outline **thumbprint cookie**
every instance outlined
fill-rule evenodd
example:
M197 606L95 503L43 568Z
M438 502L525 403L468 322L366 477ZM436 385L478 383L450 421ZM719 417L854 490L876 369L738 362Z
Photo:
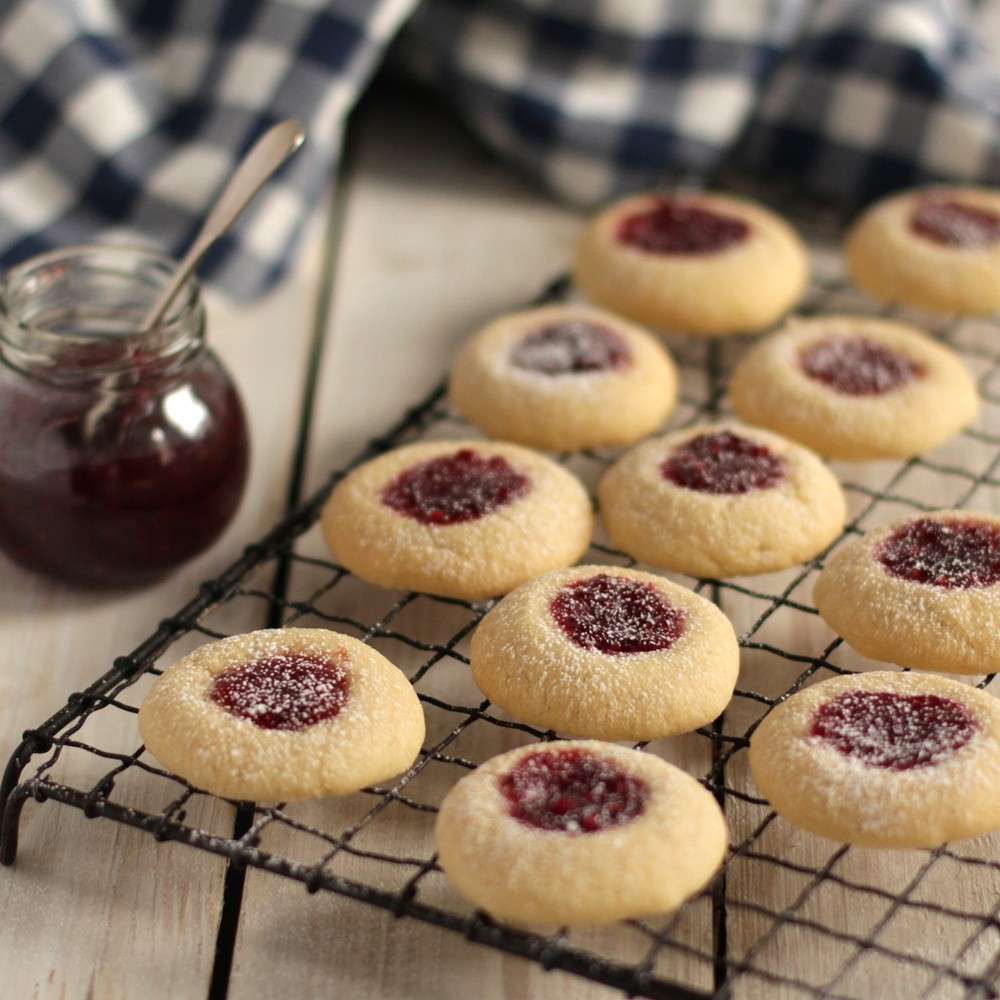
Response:
M425 730L423 713L416 694L404 674L375 650L356 639L329 630L289 628L257 631L205 644L182 658L159 677L141 706L138 719L141 736L150 752L165 766L200 789L236 800L285 801L351 793L408 769L419 753Z
M665 437L649 440L632 449L605 473L599 485L601 516L614 544L640 562L697 577L722 577L750 575L780 570L817 556L836 538L843 526L846 509L843 493L833 474L812 452L773 433L753 427L727 423L692 427Z
M724 856L727 840L726 822L712 794L689 775L654 755L593 740L532 744L493 758L455 784L442 803L435 830L440 862L449 880L463 896L498 919L520 924L597 925L624 918L659 914L673 910L709 881Z
M542 728L582 737L611 740L652 740L693 730L714 720L730 702L739 668L739 651L733 628L717 606L684 587L649 573L609 566L583 566L552 573L517 588L490 611L474 633L471 644L471 670L482 693L517 720Z
M450 376L450 395L453 405L464 417L489 436L554 451L629 445L658 428L675 406L677 381L675 366L666 351L651 334L612 315L580 305L555 305L502 316L469 339L457 357Z
M336 486L322 513L322 531L333 557L363 580L384 587L418 591L475 601L503 593L542 573L572 565L588 547L592 532L592 505L581 483L561 466L546 457L517 445L475 440L418 443L390 451L356 468Z
M908 667L958 674L985 674L1000 670L1000 516L957 510L918 515L847 542L831 555L816 582L813 596L817 609L826 623L862 655Z
M973 380L956 354L915 328L899 323L856 316L827 316L805 320L797 319L750 350L736 368L729 389L733 408L742 419L776 430L828 457L849 460L908 457L934 448L960 431L976 416L978 400Z
M961 682L932 675L882 671L832 678L796 694L772 710L752 736L748 757L755 783L777 812L792 824L833 840L873 847L934 848L952 840L976 836L1000 828L1000 704L995 697Z
M883 302L907 304L942 313L983 314L1000 309L1000 190L977 187L932 187L903 192L876 203L859 218L847 235L845 250L847 267L854 281L873 298Z
M749 332L771 325L801 298L808 276L808 257L802 241L785 221L760 205L733 197L704 193L665 195L651 193L625 198L602 211L587 226L578 245L574 274L576 284L591 301L651 327L707 337Z

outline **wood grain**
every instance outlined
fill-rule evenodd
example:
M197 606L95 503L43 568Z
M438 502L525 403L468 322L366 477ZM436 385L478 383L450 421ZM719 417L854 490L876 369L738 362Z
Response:
M458 342L481 321L530 298L566 262L579 219L517 180L442 118L418 106L383 100L369 113L346 198L346 221L308 454L308 490L438 381ZM832 997L964 996L956 974L936 979L925 963L961 953L956 972L980 975L1000 953L998 925L961 916L987 911L1000 896L996 870L922 852L847 851L773 820L731 866L727 884L728 956L749 966L733 986L739 998L807 996L793 984L829 985ZM223 869L221 861L52 804L27 806L21 855L14 871L0 875L0 898L9 931L0 949L0 981L7 996L198 997L207 991L220 910ZM245 311L214 302L214 341L239 377L254 421L253 485L237 523L217 549L167 582L140 594L100 599L65 591L4 564L0 571L0 731L9 737L44 717L133 643L280 515L285 495L313 312L320 217L293 278L271 300ZM325 995L422 1000L481 996L486 1000L596 1000L620 993L467 943L460 937L324 893L309 897L300 885L252 870L247 873L230 989L232 1000ZM351 841L359 849L426 859L432 852L431 815L394 803L384 821L364 824ZM871 527L913 510L910 500L949 505L970 485L962 478L915 467L891 485L899 500L869 510L860 525ZM833 639L814 614L786 607L762 623L754 638L812 658ZM329 832L361 823L377 798L359 796L290 807L290 820ZM745 651L739 685L775 697L799 675L803 665L763 651ZM426 638L457 630L469 612L422 598L395 613L399 630ZM397 597L350 581L319 602L320 609L373 622L391 610ZM331 843L303 830L273 823L262 831L262 846L310 864L330 855ZM329 860L329 871L397 890L413 870L341 851ZM615 928L573 935L571 943L626 961L642 961L648 943L639 934ZM465 706L479 701L463 664L445 659L421 681L421 690ZM525 740L526 736L478 724L450 745L447 752L477 761ZM712 961L665 949L654 966L655 974L711 990ZM682 944L712 953L711 902L702 899L680 913L674 932ZM982 470L995 458L996 446L963 436L936 454L943 463ZM137 742L132 718L105 712L93 719L88 737L130 751ZM435 803L458 774L455 764L433 763L405 791L417 802ZM735 844L743 842L768 818L767 808L729 796L726 808ZM697 774L708 769L707 741L691 736L652 748ZM740 631L752 628L768 604L727 590L722 604ZM837 468L844 478L862 487L883 488L898 466L877 463ZM226 833L232 811L200 797L192 801L189 821ZM131 803L159 808L162 788L131 774L120 790ZM421 882L420 900L461 911L463 905L438 874ZM327 576L321 567L298 565L290 582L290 597L309 597ZM726 732L743 733L763 707L739 698L726 714ZM416 669L427 655L389 638L374 643L405 669ZM249 601L228 612L227 630L249 629L263 624L263 609ZM78 754L59 763L75 781L94 781L102 771ZM727 786L753 795L742 752L726 768ZM458 721L453 713L430 709L428 740L442 739ZM758 592L778 593L796 578L794 571L746 581ZM998 837L955 846L961 857L997 857ZM961 335L968 347L997 350L989 331L973 325ZM981 487L969 503L1000 511L1000 487ZM872 667L841 645L830 658L841 666ZM904 893L926 865L925 875L893 913L887 894ZM1000 432L1000 408L990 405L979 425ZM302 541L301 554L324 555L314 531ZM790 596L808 605L812 579L802 579ZM798 923L772 932L775 915L784 911ZM860 951L856 942L875 933L878 948ZM862 513L868 500L855 489L852 512ZM813 921L833 928L835 936L814 929ZM890 959L878 947L912 956Z
M795 982L861 1000L873 996L902 1000L925 995L941 999L966 996L962 975L981 975L997 957L1000 938L994 925L974 915L988 914L1000 896L1000 872L925 851L897 851L851 848L798 831L779 818L770 823L748 852L729 866L729 958L750 966L733 984L735 998L809 995L795 987ZM877 463L834 463L838 476L847 486L851 519L867 531L927 507L963 506L995 513L1000 511L1000 493L994 486L977 486L966 477L917 464ZM820 657L836 637L817 616L784 607L755 633L754 638L809 657ZM764 652L744 651L739 685L775 697L795 682L805 665ZM983 473L997 465L997 446L962 434L927 457L937 465ZM972 353L996 354L995 332L975 320L955 324L913 316L914 320L937 326ZM733 840L739 844L765 820L770 810L732 798L728 808ZM803 577L789 596L809 605L816 571L803 576L795 571L770 581L756 577L753 587L776 593L798 575ZM763 610L761 603L735 596L723 605L739 630L750 630ZM763 706L737 698L727 714L727 727L734 733L744 732L763 711ZM996 860L1000 837L993 834L953 846L962 857ZM886 665L864 659L842 642L830 654L829 663L854 670L885 669ZM755 793L743 753L738 753L727 770L727 781L739 790ZM1000 426L1000 407L986 398L975 428L995 434ZM965 357L974 375L981 378L993 368L984 357ZM778 867L757 855L776 856L800 868ZM895 499L875 500L864 490L890 494ZM775 930L778 913L795 922ZM933 966L953 964L955 968L942 974ZM811 681L833 676L820 669ZM886 897L902 896L902 905Z
M316 484L379 429L395 421L403 404L417 399L439 381L458 342L484 320L534 296L545 281L566 266L578 220L491 163L477 147L455 140L452 128L431 115L416 119L387 104L372 111L360 138L336 280L336 292L310 454L310 479ZM302 889L251 870L247 876L231 989L234 1000L261 995L263 982L276 992L314 996L335 983L354 998L457 998L473 991L489 998L591 998L615 996L614 990L464 943L461 938L408 921L396 925L388 914L328 897L305 899ZM393 814L366 827L355 842L367 849L428 858L432 852L432 816L392 805ZM421 598L392 622L399 631L440 641L459 627L466 613ZM476 705L480 699L463 665L454 661L438 664L417 687L455 704ZM483 724L474 726L447 750L478 762L531 738ZM641 960L648 943L637 931L614 929L577 935L570 942L633 963ZM323 611L374 620L395 598L359 584L320 602ZM375 803L365 802L300 804L288 809L298 820L336 832L348 826ZM413 871L338 854L330 870L396 890ZM265 831L261 846L315 863L322 853L314 838L277 825ZM416 799L436 804L459 774L453 766L433 763L405 790ZM705 742L694 737L660 749L694 772L708 767ZM468 908L436 874L421 884L420 900L467 914ZM374 644L409 673L428 655L389 641ZM677 958L677 976L710 987L711 964ZM456 715L428 708L428 746L457 723ZM300 568L291 582L293 597L307 597L322 575ZM398 150L417 141L434 156L401 165ZM315 530L303 541L301 552L322 557L326 552ZM689 935L702 940L708 929L709 910L702 908Z
M28 803L22 816L20 852L15 867L0 873L0 905L8 927L0 951L0 992L9 997L196 997L206 993L213 960L224 867L219 859L184 848L159 844L149 835L99 819L89 822L81 812L53 803ZM0 573L0 726L4 749L12 748L22 729L39 723L110 666L113 657L134 647L164 615L186 603L200 580L216 575L237 555L247 540L262 533L281 514L297 424L293 418L303 380L317 274L314 264L321 231L318 221L310 229L295 278L253 309L238 309L216 298L209 301L210 339L238 381L250 416L253 450L250 482L239 515L218 545L162 583L136 593L95 595L66 589L2 561ZM79 737L104 748L130 753L140 745L133 715L108 708L90 717ZM158 812L169 800L164 784L129 773L116 789L117 800ZM81 752L67 751L52 774L86 789L110 769L110 763ZM232 809L199 795L189 804L188 821L223 834L231 831ZM238 632L264 624L260 607L248 607L226 624ZM135 704L145 685L139 684L125 698Z

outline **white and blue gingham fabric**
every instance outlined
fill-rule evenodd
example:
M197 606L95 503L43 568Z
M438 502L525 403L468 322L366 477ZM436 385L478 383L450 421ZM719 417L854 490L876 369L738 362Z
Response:
M568 201L589 206L621 192L674 179L736 171L769 180L788 176L806 193L854 206L897 187L938 179L1000 184L1000 72L996 55L976 36L977 5L970 0L0 0L0 263L9 264L52 246L104 238L143 238L176 255L189 242L207 206L241 154L275 120L293 115L306 121L311 139L212 254L205 272L237 297L259 294L278 278L291 258L305 219L321 196L339 146L342 122L394 39L393 58L439 91L486 143Z
M0 159L0 264L7 265L53 246L104 239L149 241L175 256L189 244L209 204L241 156L267 127L286 116L304 120L310 139L256 199L238 225L215 246L199 271L239 298L257 295L276 281L290 261L307 215L319 202L338 148L342 121L398 28L417 0L16 0L0 0Z

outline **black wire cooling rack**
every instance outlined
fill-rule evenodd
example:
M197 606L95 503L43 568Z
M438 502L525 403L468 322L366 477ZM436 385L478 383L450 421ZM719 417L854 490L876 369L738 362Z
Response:
M312 527L331 488L355 465L387 449L427 436L458 437L471 431L447 409L441 385L241 557L87 689L71 695L63 709L24 735L3 776L0 845L3 864L13 864L24 802L51 800L229 859L227 882L257 868L300 882L311 892L324 890L458 933L469 940L607 985L628 994L654 998L806 996L824 998L887 996L995 997L1000 965L1000 850L989 837L932 851L863 852L797 832L775 817L747 778L744 749L767 710L815 678L869 666L824 628L810 602L811 582L824 557L790 571L749 580L686 580L718 602L738 626L743 660L739 689L724 716L698 733L649 746L700 776L726 811L733 839L726 864L708 888L667 919L627 921L607 929L534 934L495 923L451 892L433 856L432 817L447 787L487 757L522 742L557 737L497 715L470 684L464 643L492 602L474 603L369 588L324 557ZM267 613L270 625L333 626L372 642L407 671L428 713L428 743L411 769L389 785L346 799L289 807L231 803L235 811L198 808L212 798L154 764L138 742L133 717L164 653L173 659L202 640L226 635L226 623L249 606ZM842 538L911 511L946 506L996 507L1000 496L1000 434L986 429L1000 425L1000 320L940 322L932 332L961 352L976 375L984 403L980 423L928 458L839 468L852 514ZM725 377L748 341L672 341L682 373L682 399L671 425L680 427L724 412ZM834 277L815 281L802 311L883 313ZM591 486L615 454L588 452L562 459ZM120 715L119 725L97 727L118 734L122 746L89 742L88 725L109 713ZM589 560L634 565L598 538ZM559 278L539 299L546 302L568 294L568 281ZM190 819L222 813L226 827L212 831ZM235 934L239 895L233 911L222 915ZM407 854L397 848L406 829Z

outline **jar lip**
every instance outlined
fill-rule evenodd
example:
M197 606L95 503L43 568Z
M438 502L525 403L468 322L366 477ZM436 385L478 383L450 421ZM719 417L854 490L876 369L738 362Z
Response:
M119 257L122 261L141 259L163 270L163 283L154 290L158 292L175 272L178 264L174 259L150 247L137 243L85 243L59 247L28 258L10 267L0 277L0 314L7 322L25 330L51 336L64 336L57 332L24 320L9 310L8 290L18 282L23 282L39 269L63 262L95 256ZM199 304L200 290L197 280L192 273L183 283L167 314L155 329L179 325ZM82 332L78 336L98 338L121 335ZM137 335L150 332L136 330Z
M131 278L152 307L156 296L174 274L178 265L175 260L147 246L123 243L90 243L60 247L31 257L13 266L0 276L0 346L16 367L43 368L51 370L48 361L69 343L85 344L118 343L163 360L185 354L200 344L203 333L203 310L198 281L191 275L184 281L165 318L154 327L144 330L128 328L121 330L82 327L69 330L54 328L46 322L35 321L17 306L30 302L33 294L40 296L66 276L58 270L64 264L68 269L75 264L84 271L103 272L126 281ZM107 314L113 316L113 307L108 306ZM37 280L37 288L30 287Z

